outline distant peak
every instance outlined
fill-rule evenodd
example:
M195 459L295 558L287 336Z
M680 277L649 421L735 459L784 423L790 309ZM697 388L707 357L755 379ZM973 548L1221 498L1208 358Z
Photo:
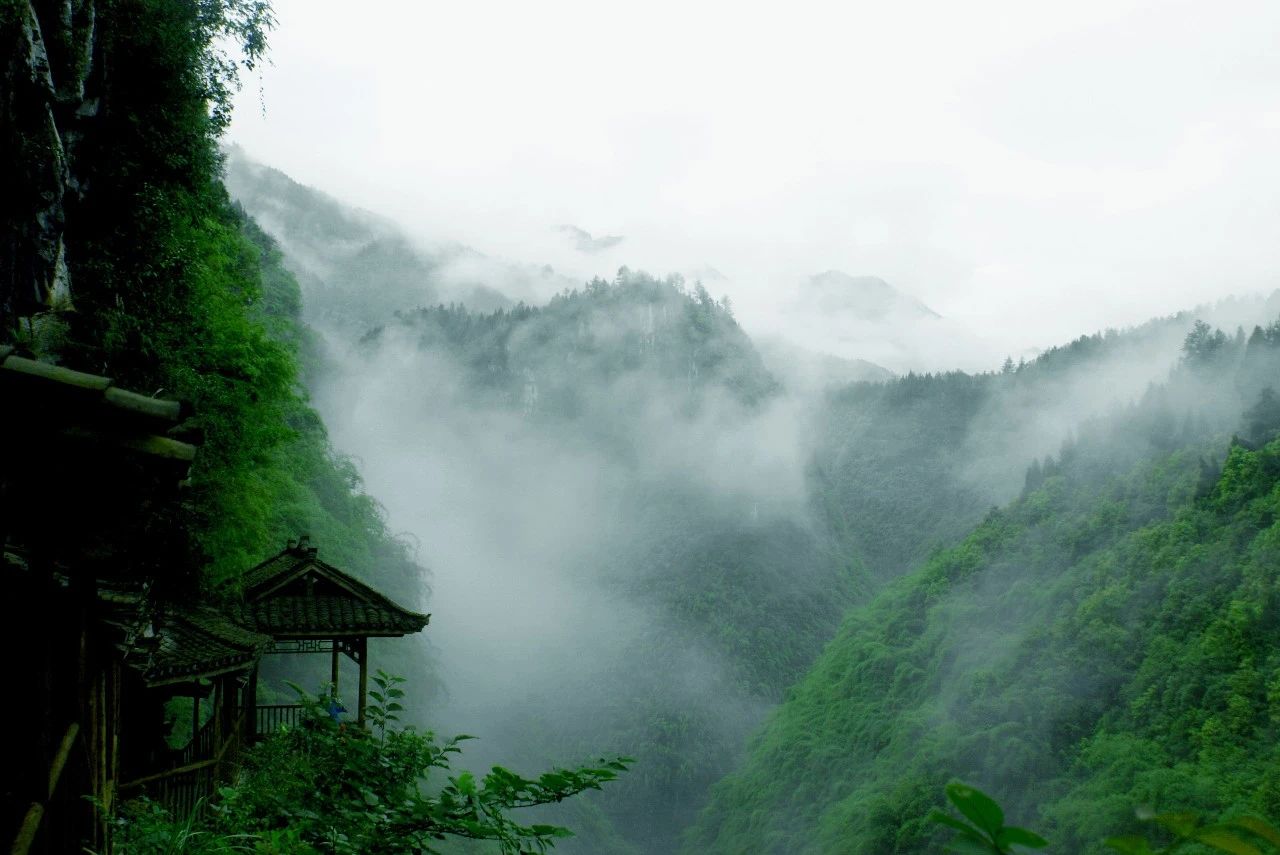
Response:
M694 280L706 283L727 281L728 277L720 271L714 267L709 265L704 265L689 271L689 276Z
M855 276L836 270L828 270L812 276L802 285L798 301L814 304L825 312L851 313L863 319L878 320L891 317L928 318L942 317L918 299L895 288L882 278L874 276Z
M587 231L577 226L570 224L557 226L556 231L568 237L573 243L575 249L586 254L595 254L611 249L624 241L626 237L617 235L604 235L596 237Z

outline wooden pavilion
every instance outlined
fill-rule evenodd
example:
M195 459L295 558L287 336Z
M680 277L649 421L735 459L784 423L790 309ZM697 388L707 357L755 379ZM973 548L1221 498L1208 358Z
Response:
M359 666L357 722L364 724L368 676L368 639L398 637L422 631L431 616L410 611L354 577L320 559L307 534L288 542L285 549L248 571L242 578L244 601L239 607L238 621L247 628L270 638L265 654L330 653L330 675L335 693L339 683L341 655L347 656ZM302 707L295 704L256 705L256 699L250 702L256 709L255 734L269 734L281 724L295 721Z
M245 736L251 675L270 639L240 626L215 607L150 600L134 591L99 590L104 603L102 623L114 627L126 694L120 722L121 743L119 799L146 795L166 805L176 816L187 817L234 767ZM184 744L174 749L166 739L172 723L165 716L168 702L175 698L190 698L190 734Z
M423 630L430 617L404 609L372 588L317 557L318 551L305 535L245 574L241 597L220 607L180 605L123 588L99 592L107 608L107 623L114 628L126 682L138 700L130 705L120 727L128 750L120 753L120 798L148 795L180 817L190 814L234 768L240 749L249 742L300 722L302 704L258 704L259 667L263 655L326 652L331 654L331 679L336 693L340 653L349 656L359 667L358 723L364 724L369 637L397 637ZM163 737L169 728L164 718L165 702L178 697L191 698L191 738L181 749L171 749Z

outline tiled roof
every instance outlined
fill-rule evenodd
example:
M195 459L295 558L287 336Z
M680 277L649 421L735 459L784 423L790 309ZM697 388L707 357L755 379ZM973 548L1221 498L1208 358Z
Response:
M426 616L416 615L392 604L388 607L377 603L370 603L351 596L331 595L290 595L265 598L245 605L244 613L248 619L247 623L272 636L307 635L400 635L418 632L427 624Z
M296 543L291 541L286 549L248 571L241 580L245 600L239 612L245 625L275 637L398 636L421 631L429 621L429 616L408 610L359 580L319 559L316 547L310 547L305 537ZM323 590L300 592L296 583L306 578L325 582Z
M268 586L271 582L291 573L294 568L298 567L300 562L315 556L314 548L299 548L291 545L281 552L269 558L242 575L239 582L247 598Z
M146 659L146 666L140 669L149 686L246 669L255 664L270 641L269 636L248 630L211 608L202 607L194 609L182 609L167 615L157 622L156 632L159 642Z
M152 601L147 585L126 585L100 581L98 595L104 622L116 630L118 647L126 665L142 675L144 682L152 686L201 678L252 668L271 640L269 636L246 629L218 610L207 606L190 607Z

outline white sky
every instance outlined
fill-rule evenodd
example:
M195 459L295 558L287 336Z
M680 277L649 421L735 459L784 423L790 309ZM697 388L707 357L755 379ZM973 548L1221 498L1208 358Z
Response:
M275 0L279 23L262 83L266 114L258 106L258 80L248 79L231 135L250 155L351 203L385 214L425 240L456 240L514 260L552 264L571 275L610 274L622 263L656 273L711 266L725 273L739 314L755 326L804 276L831 268L884 278L1011 352L1280 283L1280 2L1142 2L1133 0L772 3L723 2L423 2L324 0ZM562 222L628 240L600 256L578 256L552 227Z

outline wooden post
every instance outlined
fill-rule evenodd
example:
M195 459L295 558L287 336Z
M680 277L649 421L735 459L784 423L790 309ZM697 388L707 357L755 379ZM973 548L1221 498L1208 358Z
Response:
M223 678L219 677L214 679L213 693L211 700L211 708L212 716L214 720L213 724L215 739L215 750L217 745L221 740L222 720L221 716L223 701L222 694Z
M115 801L121 766L120 746L123 724L123 696L125 692L123 667L119 659L113 658L103 675L103 706L106 711L100 730L103 747L102 779L100 820L97 826L101 835L100 840L104 853L113 851L113 824L107 820L115 813Z
M336 697L338 693L340 668L340 655L339 651L340 643L338 639L333 639L333 643L331 663L331 679L333 695Z
M257 741L258 732L257 694L258 674L258 666L255 666L250 673L244 690L245 702L245 716L247 724L247 741L251 744Z
M236 679L233 674L223 677L222 696L222 719L223 723L222 730L225 738L238 738L234 732L238 718L238 692Z
M213 756L220 757L223 740L223 720L222 716L223 702L222 690L224 677L216 677L214 681L213 693L211 701L212 705L211 741L210 750ZM219 771L219 765L215 761L214 772L214 777L217 778Z
M367 682L368 671L367 666L367 653L368 647L367 638L361 638L356 643L359 654L359 689L358 712L358 722L362 727L365 723Z

